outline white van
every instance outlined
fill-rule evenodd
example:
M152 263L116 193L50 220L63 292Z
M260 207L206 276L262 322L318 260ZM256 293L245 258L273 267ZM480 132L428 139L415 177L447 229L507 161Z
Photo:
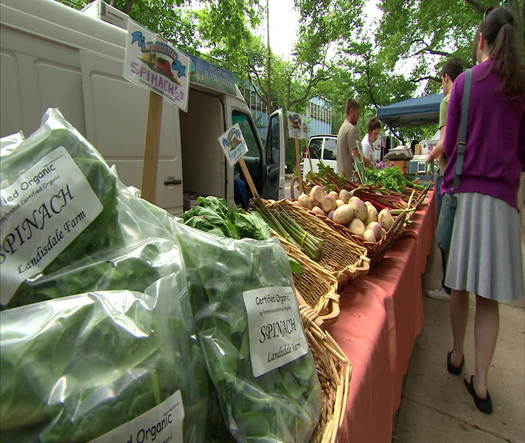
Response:
M48 107L58 107L68 121L76 127L101 153L110 165L116 165L119 176L126 185L141 186L148 91L122 78L126 31L52 0L1 0L0 8L0 137L22 130L27 136L39 127L41 117ZM245 160L260 194L266 198L282 198L284 187L284 137L281 111L271 115L267 147L262 145L249 109L230 73L203 60L193 57L193 72L191 77L188 112L179 111L175 105L164 100L163 108L156 194L156 204L175 213L183 212L184 195L214 195L234 201L234 169L228 165L218 143L218 137L235 123L239 123L249 148Z
M311 170L316 174L319 170L319 164L321 163L332 168L337 173L337 135L316 135L309 138L304 154L302 165L303 177L304 179Z

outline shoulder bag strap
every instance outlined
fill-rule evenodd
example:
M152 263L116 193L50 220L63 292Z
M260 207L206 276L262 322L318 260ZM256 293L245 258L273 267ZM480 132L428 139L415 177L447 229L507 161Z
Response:
M463 171L464 158L467 140L467 130L469 107L472 78L472 70L467 68L465 77L462 110L457 148L456 169L453 184L453 188L455 191L459 187L460 181L460 177Z

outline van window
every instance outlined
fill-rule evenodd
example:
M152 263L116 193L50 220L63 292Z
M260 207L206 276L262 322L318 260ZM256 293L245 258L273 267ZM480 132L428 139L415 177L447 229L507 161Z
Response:
M319 159L321 158L321 154L322 140L321 138L310 139L309 148L310 158L313 159Z
M280 154L280 133L279 135L280 127L279 115L275 115L271 117L269 125L270 127L269 135L270 139L268 140L267 147L268 150L266 154L267 156L267 164L273 164L279 162Z
M238 123L248 148L248 152L244 155L252 157L260 157L260 152L256 137L249 118L247 115L239 111L233 111L232 118L233 124Z
M335 140L331 138L326 138L324 144L323 159L326 160L336 160L337 156L336 151L337 151L336 140Z

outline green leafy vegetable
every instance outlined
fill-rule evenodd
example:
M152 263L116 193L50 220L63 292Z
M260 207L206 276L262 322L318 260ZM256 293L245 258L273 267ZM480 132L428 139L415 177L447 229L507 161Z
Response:
M0 436L2 441L79 442L93 439L146 412L179 390L183 398L186 418L184 425L185 441L203 441L204 429L201 422L206 413L206 379L202 363L190 357L196 344L191 341L192 330L191 311L185 290L185 273L181 270L157 281L143 293L128 291L95 292L43 302L1 312L0 369L3 377L0 392Z
M235 240L212 236L179 224L177 238L180 244L190 279L190 298L199 338L208 366L208 371L217 391L227 426L238 441L308 441L318 421L321 405L320 388L311 354L307 354L294 361L255 378L251 365L247 314L242 295L247 290L269 287L293 286L286 254L276 241L258 242L251 240Z
M422 190L425 188L413 183L404 177L404 176L400 169L396 167L388 167L390 168L378 169L370 168L366 169L366 175L367 185L376 186L383 188L387 190L402 193L405 191L406 187Z
M197 201L197 205L182 215L185 224L200 230L213 233L219 235L219 231L226 237L237 239L244 238L251 238L259 240L265 240L271 237L270 230L260 215L256 212L248 213L233 206L228 206L225 200L211 196L206 197L198 197Z
M187 301L187 277L173 228L176 222L167 212L142 200L122 185L94 148L54 110L48 110L43 127L14 149L1 150L1 187L8 186L44 156L62 145L80 168L104 207L99 216L41 272L24 281L0 316L0 371L2 378L0 389L0 441L84 441L108 431L146 411L180 389L185 409L184 441L203 441L207 429L206 420L209 380L200 346L194 337L191 309ZM214 422L207 427L212 428L218 424Z

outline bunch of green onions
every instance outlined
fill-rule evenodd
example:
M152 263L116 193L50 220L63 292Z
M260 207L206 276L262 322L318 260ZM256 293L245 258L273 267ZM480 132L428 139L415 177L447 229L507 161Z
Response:
M268 209L260 198L255 198L254 203L263 218L270 228L276 232L280 236L299 248L309 257L313 260L318 260L321 258L323 241L305 231L299 224L282 209L278 207L274 209Z

